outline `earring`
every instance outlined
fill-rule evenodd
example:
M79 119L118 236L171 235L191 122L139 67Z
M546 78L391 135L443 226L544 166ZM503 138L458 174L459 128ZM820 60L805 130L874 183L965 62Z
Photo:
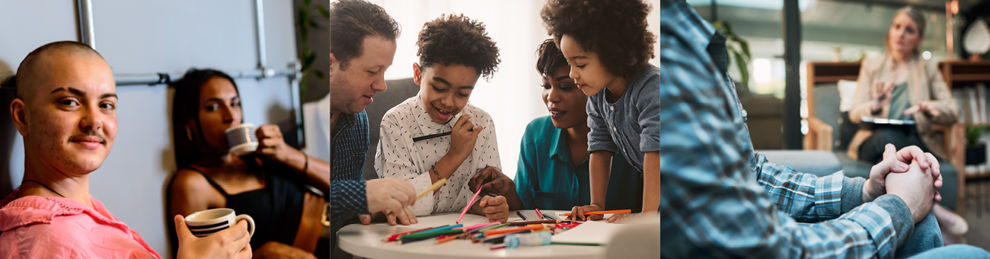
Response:
M188 141L193 142L193 137L192 130L189 125L186 125L184 128L186 132L186 137Z

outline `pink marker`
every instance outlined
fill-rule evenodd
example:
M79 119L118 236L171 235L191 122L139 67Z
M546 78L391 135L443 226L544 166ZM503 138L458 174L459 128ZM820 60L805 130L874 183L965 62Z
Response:
M482 189L483 188L479 188L474 195L471 200L464 209L460 215L455 223L455 224L459 224L461 220L470 207L470 205L471 207L480 193Z

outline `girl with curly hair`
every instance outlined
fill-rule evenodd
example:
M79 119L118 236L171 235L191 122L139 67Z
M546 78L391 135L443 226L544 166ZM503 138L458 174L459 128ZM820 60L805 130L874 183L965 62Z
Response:
M629 199L642 198L642 208L630 208L635 212L656 213L659 208L660 193L659 164L659 68L646 63L653 57L652 46L655 41L654 34L647 30L647 15L650 7L640 0L549 0L541 12L542 19L570 66L570 76L581 91L590 98L587 103L588 123L590 129L588 140L591 204L573 207L570 218L585 220L585 212L605 209L605 194L608 187L610 174L639 174L643 179L642 197L625 197ZM624 152L626 160L639 172L622 171L611 172L610 167L611 156L618 151ZM609 218L609 223L619 220L630 214L618 214ZM601 215L590 215L590 219L601 219Z

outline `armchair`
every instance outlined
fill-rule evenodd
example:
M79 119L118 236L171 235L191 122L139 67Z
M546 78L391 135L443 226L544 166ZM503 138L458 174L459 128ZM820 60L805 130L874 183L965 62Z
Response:
M808 129L803 141L805 150L811 150L832 151L841 162L842 166L848 176L858 176L867 177L872 165L867 163L850 159L846 154L846 149L851 138L858 126L849 123L848 113L839 111L839 80L855 81L858 76L860 62L808 62L807 67L806 87L808 112L806 118ZM956 123L952 125L938 125L933 128L937 132L941 132L946 153L949 164L942 166L943 181L944 185L941 191L943 198L941 204L962 214L962 199L964 192L964 178L961 173L965 167L965 125L961 123Z

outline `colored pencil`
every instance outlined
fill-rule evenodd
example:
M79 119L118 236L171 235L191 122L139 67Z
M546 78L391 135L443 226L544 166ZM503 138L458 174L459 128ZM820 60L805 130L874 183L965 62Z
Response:
M507 235L499 235L499 236L487 238L481 241L483 243L496 243L496 244L500 243L504 243L504 240Z
M489 249L491 250L495 250L502 249L506 248L506 245L496 245L498 246L493 246Z
M448 225L442 225L444 226L434 227L429 227L416 230L403 232L394 234L383 240L385 242L390 242L398 240L399 236L418 232L432 229L436 228L450 226Z
M425 140L440 137L447 136L452 134L452 132L444 132L442 133L432 134L424 136L416 137L413 138L413 141L416 142L423 140Z
M450 235L443 237L438 237L436 244L441 244L457 239L461 237L467 236L470 233L465 232L460 234L454 235Z
M510 225L507 223L502 223L504 224L500 224L491 226L484 227L470 231L470 233L474 233L483 232L493 229L496 229Z
M523 220L527 220L527 219L520 211L516 211L517 215Z
M600 244L588 243L581 243L563 242L551 242L551 245L567 245L586 246L600 246Z
M488 223L485 223L473 225L472 226L460 227L459 228L464 230L465 231L470 231L481 228L485 227L490 226L501 224L501 222L492 222Z
M451 230L462 226L461 224L457 224L455 225L446 225L444 226L431 229L415 233L413 234L426 234L438 232Z
M490 237L486 237L479 242L486 243L503 243L505 238L510 235L513 234L523 234L530 233L533 231L531 230L525 230L521 231L509 234L501 234Z
M505 229L489 230L484 232L484 236L486 236L486 237L495 235L513 233L526 230L539 230L544 228L545 227L541 224L532 224L534 225L529 225L522 227L518 227Z
M506 223L512 226L523 226L533 224L554 223L559 223L563 221L555 220L534 220L532 221L522 221L512 222Z
M447 180L446 178L442 178L435 183L430 187L417 195L416 199L418 200L430 192L434 191L440 188L445 184Z
M447 230L428 233L418 233L400 236L400 244L401 244L428 239L438 236L452 234L463 233L463 230L459 229L450 229L452 230Z
M584 215L608 214L627 213L631 213L631 209L626 209L622 210L615 210L599 211L595 211L585 212ZM570 216L571 213L563 213L562 216Z
M538 208L534 208L534 209L536 213L538 218L544 218L543 214L541 212Z
M474 195L471 200L463 210L462 212L455 223L459 223L462 219L465 214L468 210L473 204L480 193L482 189L480 188L479 188Z

